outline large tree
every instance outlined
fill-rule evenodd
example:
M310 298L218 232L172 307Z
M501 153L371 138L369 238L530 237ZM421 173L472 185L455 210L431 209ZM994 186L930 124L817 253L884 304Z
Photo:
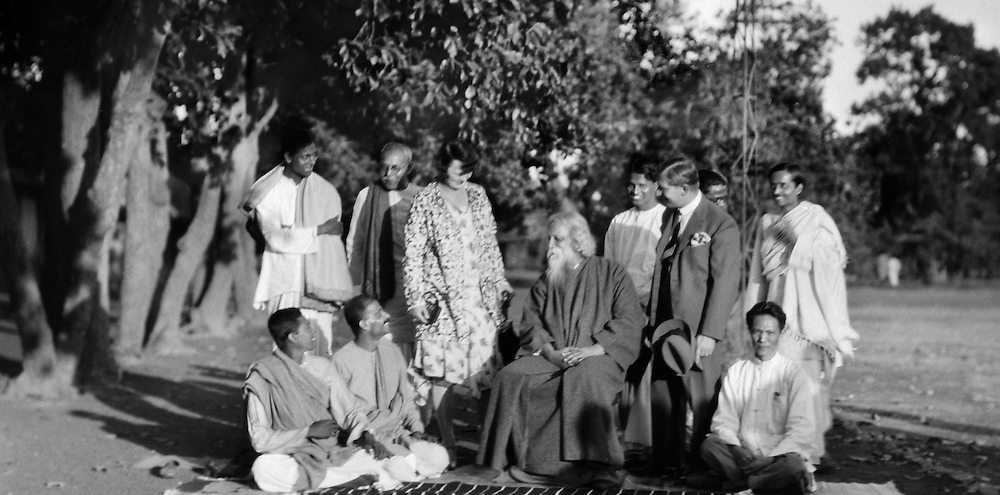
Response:
M970 275L983 270L993 275L1000 266L1000 258L993 248L1000 239L1000 202L996 193L1000 184L998 149L1000 145L1000 87L995 82L1000 74L1000 53L976 46L973 26L955 24L928 7L913 13L897 8L863 26L865 58L857 73L861 82L875 82L879 90L853 110L866 125L861 135L861 151L879 173L881 197L876 216L877 225L889 233L888 251L915 261L929 282L940 277L943 271Z

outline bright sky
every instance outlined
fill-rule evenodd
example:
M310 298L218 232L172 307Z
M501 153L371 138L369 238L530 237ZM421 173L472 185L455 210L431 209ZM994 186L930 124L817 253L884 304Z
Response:
M832 72L826 83L824 94L826 110L838 121L838 129L845 131L851 129L849 122L851 104L863 99L870 92L858 83L855 73L863 58L859 42L861 35L861 25L887 14L893 5L914 12L930 5L942 16L958 24L974 24L977 47L1000 47L1000 0L814 0L833 20L835 32L840 44L835 47L832 53ZM713 19L721 9L733 9L737 0L689 0L688 5L708 19Z

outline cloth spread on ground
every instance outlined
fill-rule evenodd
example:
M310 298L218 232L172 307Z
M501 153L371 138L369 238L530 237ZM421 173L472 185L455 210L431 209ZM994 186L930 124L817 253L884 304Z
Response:
M594 490L533 486L515 486L446 480L405 483L395 490L381 491L374 487L373 477L363 477L355 481L334 487L306 492L310 495L454 495L582 495L602 493ZM197 479L165 491L163 495L199 495L239 493L249 495L264 494L264 492L250 488L244 483L234 480ZM817 491L814 495L902 495L892 482L878 484L817 482ZM681 495L695 493L699 495L714 495L716 492L700 491L680 487L665 489L630 489L605 492L617 495Z

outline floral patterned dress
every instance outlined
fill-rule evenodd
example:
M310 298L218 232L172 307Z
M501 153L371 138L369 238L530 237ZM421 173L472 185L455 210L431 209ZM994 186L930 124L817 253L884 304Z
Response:
M429 306L438 305L441 311L436 320L426 325L418 325L414 364L415 371L423 378L467 386L475 396L483 389L489 387L501 362L496 343L498 330L506 319L501 309L503 294L512 290L504 277L492 211L483 189L479 185L469 184L469 208L462 212L442 198L438 184L432 183L414 199L406 231L406 255L404 261L404 281L408 305L412 307L422 304ZM418 393L424 395L423 387L418 387Z

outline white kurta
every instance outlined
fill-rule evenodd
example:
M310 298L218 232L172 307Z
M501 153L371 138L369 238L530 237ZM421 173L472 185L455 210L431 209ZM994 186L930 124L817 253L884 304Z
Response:
M256 208L257 218L266 243L258 285L255 292L254 303L255 308L272 312L278 309L300 306L304 285L304 255L318 251L317 227L295 227L298 189L298 185L290 178L283 175Z
M711 431L727 444L744 446L755 455L771 457L787 453L798 453L811 462L815 462L816 448L814 444L816 428L816 417L814 413L814 391L808 376L798 364L776 353L769 361L761 361L755 358L738 361L729 368L723 378L717 409L713 417Z
M663 217L666 207L658 204L649 210L643 211L632 208L616 215L612 220L605 238L604 257L615 261L625 267L645 308L651 289L651 284L656 258L655 248L661 236Z

